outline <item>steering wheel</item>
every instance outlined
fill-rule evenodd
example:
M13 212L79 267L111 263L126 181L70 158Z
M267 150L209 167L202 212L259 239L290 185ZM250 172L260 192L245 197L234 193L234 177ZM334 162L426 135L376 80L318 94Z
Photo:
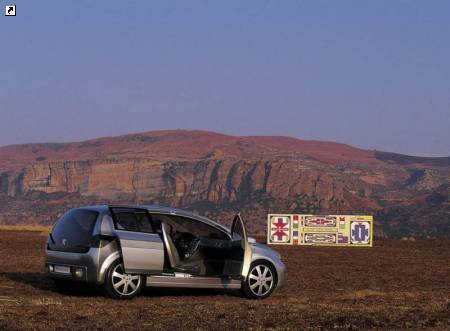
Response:
M200 239L196 237L194 237L190 242L188 245L188 247L185 253L185 258L188 258L195 254L195 253L197 250L200 243Z

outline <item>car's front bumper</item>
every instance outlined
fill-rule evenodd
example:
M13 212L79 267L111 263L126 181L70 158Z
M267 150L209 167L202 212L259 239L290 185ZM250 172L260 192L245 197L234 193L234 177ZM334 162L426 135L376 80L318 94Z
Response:
M281 260L274 266L276 267L278 280L277 285L278 288L282 287L285 283L286 275L286 267L282 261Z

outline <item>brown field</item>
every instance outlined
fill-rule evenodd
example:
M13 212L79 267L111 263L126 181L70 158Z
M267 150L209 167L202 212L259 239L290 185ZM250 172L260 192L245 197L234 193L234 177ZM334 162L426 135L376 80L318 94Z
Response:
M43 235L47 236L50 232L52 227L50 226L35 224L14 225L10 225L0 224L0 231L20 231L18 232L26 231L30 231L39 232Z
M144 295L131 301L117 301L103 297L101 292L87 288L76 288L68 293L58 293L52 282L42 274L44 237L38 232L0 231L0 329L14 330L19 329L147 329L216 329L221 330L244 329L325 329L372 329L428 328L438 330L450 329L450 240L427 240L405 241L383 240L376 241L374 248L332 248L276 247L281 253L287 265L288 275L286 286L264 301L250 301L239 296L239 293L204 290L160 290L147 289Z

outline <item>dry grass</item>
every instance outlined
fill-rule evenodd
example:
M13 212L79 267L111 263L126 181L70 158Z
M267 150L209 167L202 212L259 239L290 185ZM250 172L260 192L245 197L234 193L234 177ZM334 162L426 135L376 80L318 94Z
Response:
M287 284L264 301L251 301L241 297L239 293L207 290L185 290L147 289L142 296L130 301L119 301L105 298L99 291L84 287L74 287L72 291L63 293L58 291L51 280L47 279L42 272L44 260L43 250L45 239L36 232L0 231L0 255L2 259L0 273L0 304L0 330L50 330L66 328L72 330L99 329L126 330L164 330L168 329L199 330L271 330L275 329L292 330L326 330L335 329L368 330L417 329L450 330L450 240L376 241L374 248L349 249L343 248L275 247L282 255L288 269Z
M58 299L51 297L41 297L39 298L33 299L31 300L31 304L37 306L41 306L58 305L62 305L62 301Z
M20 232L27 231L39 232L44 235L48 235L50 232L52 228L51 226L47 226L34 224L24 225L8 225L0 224L0 231L16 231Z

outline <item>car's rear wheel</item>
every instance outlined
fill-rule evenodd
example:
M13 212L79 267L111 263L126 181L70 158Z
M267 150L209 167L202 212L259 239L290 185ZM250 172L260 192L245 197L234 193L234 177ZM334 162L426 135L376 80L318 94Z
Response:
M269 297L276 287L277 281L277 277L275 269L271 263L263 260L259 260L252 263L250 269L250 271L246 279L243 284L242 288L245 295L246 296L251 299L263 299Z
M145 277L142 275L130 274L126 273L123 265L122 261L118 260L112 264L108 270L107 275L105 281L105 288L107 295L113 298L122 299L130 299L135 297L141 292L145 285Z

